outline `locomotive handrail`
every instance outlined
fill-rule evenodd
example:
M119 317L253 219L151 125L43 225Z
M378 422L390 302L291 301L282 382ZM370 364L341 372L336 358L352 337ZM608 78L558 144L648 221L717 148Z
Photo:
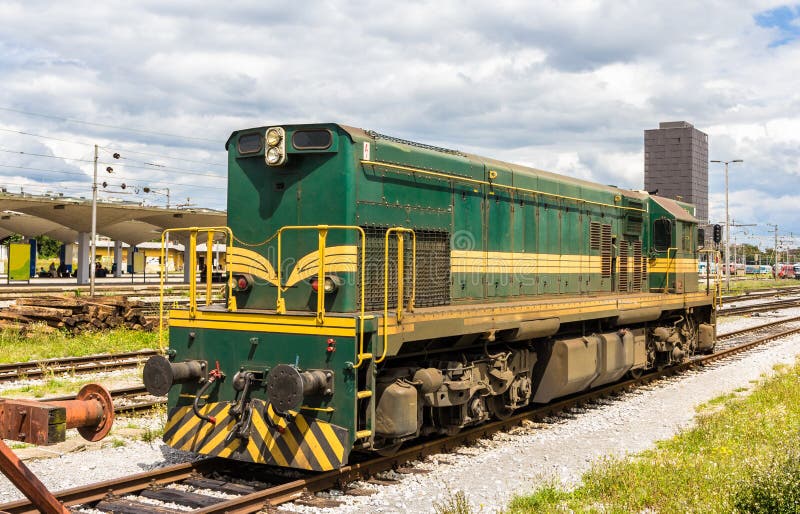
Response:
M698 253L707 255L706 266L706 295L711 292L710 284L711 268L711 257L714 256L715 260L714 272L715 278L712 305L719 307L721 307L721 278L720 269L718 265L718 259L721 255L719 251L714 249L709 249L707 250L703 249Z
M329 230L353 230L359 233L361 240L360 302L359 343L358 361L354 364L354 368L358 368L368 354L364 354L364 328L365 306L365 282L366 236L364 231L360 226L340 225L317 225L313 226L283 226L277 232L277 300L276 311L280 314L285 314L286 310L285 301L282 295L284 288L281 279L282 267L282 235L284 231L293 230L318 230L318 243L319 261L317 279L318 288L317 293L317 324L324 324L325 310L324 304L325 256L326 239Z
M207 233L206 263L206 292L205 305L211 305L212 275L209 265L212 259L213 241L215 234L223 234L227 235L226 248L233 247L233 231L228 227L214 226L216 227L202 227L170 228L163 231L161 235L160 270L159 323L159 348L163 353L164 347L163 342L164 308L164 289L166 273L166 238L170 233L183 232L189 232L189 317L195 318L197 310L196 258L197 235L201 232ZM232 311L236 310L235 299L232 295L232 274L228 273L228 279L227 296L226 300L227 308Z
M412 290L409 302L409 311L413 310L416 290L416 233L411 229L400 227L394 227L387 229L385 234L384 277L384 304L383 327L383 347L381 357L374 362L379 363L383 361L386 357L388 345L388 311L389 261L389 237L391 233L396 233L398 242L397 253L397 264L398 268L397 277L397 310L396 314L398 324L402 321L403 313L404 291L404 257L403 234L409 233L412 237Z
M669 293L669 281L670 269L677 257L677 253L678 247L669 247L667 250L667 267L665 275L665 282L663 290L664 293ZM670 252L674 250L674 254L671 260L669 256ZM676 275L677 277L677 270Z

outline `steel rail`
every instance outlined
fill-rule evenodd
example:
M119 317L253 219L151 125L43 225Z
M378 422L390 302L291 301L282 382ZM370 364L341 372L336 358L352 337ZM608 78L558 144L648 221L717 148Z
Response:
M141 350L141 351L112 354L105 354L76 357L46 359L34 361L0 364L0 382L39 377L54 373L72 372L81 373L134 368L151 356L159 354L156 350Z
M800 298L796 298L794 299L784 299L773 302L761 303L747 306L723 308L718 310L718 314L721 316L725 316L767 311L800 306Z
M154 485L167 485L185 480L198 473L208 472L216 467L221 468L225 467L221 459L213 458L175 465L129 476L65 490L55 494L56 498L67 506L80 505L101 500L110 495L124 495L138 492ZM39 512L32 506L28 500L19 500L0 506L1 511L11 514L35 514Z
M771 334L737 346L710 355L700 356L683 363L649 373L638 378L626 380L567 397L551 403L515 414L504 420L490 422L458 433L452 436L425 441L408 448L402 449L392 456L373 459L345 466L340 469L290 481L259 491L223 501L191 512L206 514L217 513L242 514L256 512L267 506L273 506L297 499L304 494L316 492L334 487L345 488L347 483L396 468L406 463L490 436L497 432L510 429L530 420L539 421L568 409L586 404L601 398L627 391L662 378L678 374L783 337L800 333L800 326L791 329ZM109 494L118 495L135 493L156 485L165 485L187 479L194 475L212 470L224 469L231 462L224 459L211 458L192 463L182 464L145 473L72 489L56 494L58 499L68 505L85 504L103 499ZM26 500L0 505L0 510L14 514L35 512ZM795 321L797 317L721 335L727 337Z

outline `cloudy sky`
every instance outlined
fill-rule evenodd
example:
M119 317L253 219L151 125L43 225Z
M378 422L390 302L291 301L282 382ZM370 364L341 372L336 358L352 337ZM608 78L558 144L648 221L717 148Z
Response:
M52 191L78 196L90 196L93 145L99 143L101 168L113 167L104 196L164 205L164 194L128 194L134 189L170 190L172 203L225 209L225 140L234 129L280 123L334 121L637 190L643 188L643 132L662 121L687 120L709 135L710 159L744 159L730 171L730 214L736 223L758 225L734 230L736 240L754 242L771 230L766 223L777 223L785 244L800 245L800 81L800 5L770 1L708 2L687 1L463 2L278 1L207 3L183 1L0 1L0 186L33 193ZM711 220L724 220L724 181L721 167L710 165Z

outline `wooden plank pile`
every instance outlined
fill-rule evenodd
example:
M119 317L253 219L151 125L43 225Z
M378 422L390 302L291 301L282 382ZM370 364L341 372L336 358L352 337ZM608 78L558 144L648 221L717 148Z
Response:
M66 330L74 335L86 331L97 331L123 327L134 330L152 331L158 326L158 319L143 315L143 306L141 302L129 300L123 296L111 296L87 298L64 296L41 296L17 299L14 304L0 310L0 329L10 329L27 330L35 324L45 325L44 331Z

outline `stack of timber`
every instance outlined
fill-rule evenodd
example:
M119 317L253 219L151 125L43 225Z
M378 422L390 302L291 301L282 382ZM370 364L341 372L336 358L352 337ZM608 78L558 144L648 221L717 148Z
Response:
M158 321L143 314L143 303L136 301L131 301L123 296L115 296L87 298L63 296L39 296L41 297L20 298L12 305L0 310L0 329L32 330L35 325L46 331L54 331L59 329L75 334L86 331L97 331L124 327L129 329L151 331L156 328Z

